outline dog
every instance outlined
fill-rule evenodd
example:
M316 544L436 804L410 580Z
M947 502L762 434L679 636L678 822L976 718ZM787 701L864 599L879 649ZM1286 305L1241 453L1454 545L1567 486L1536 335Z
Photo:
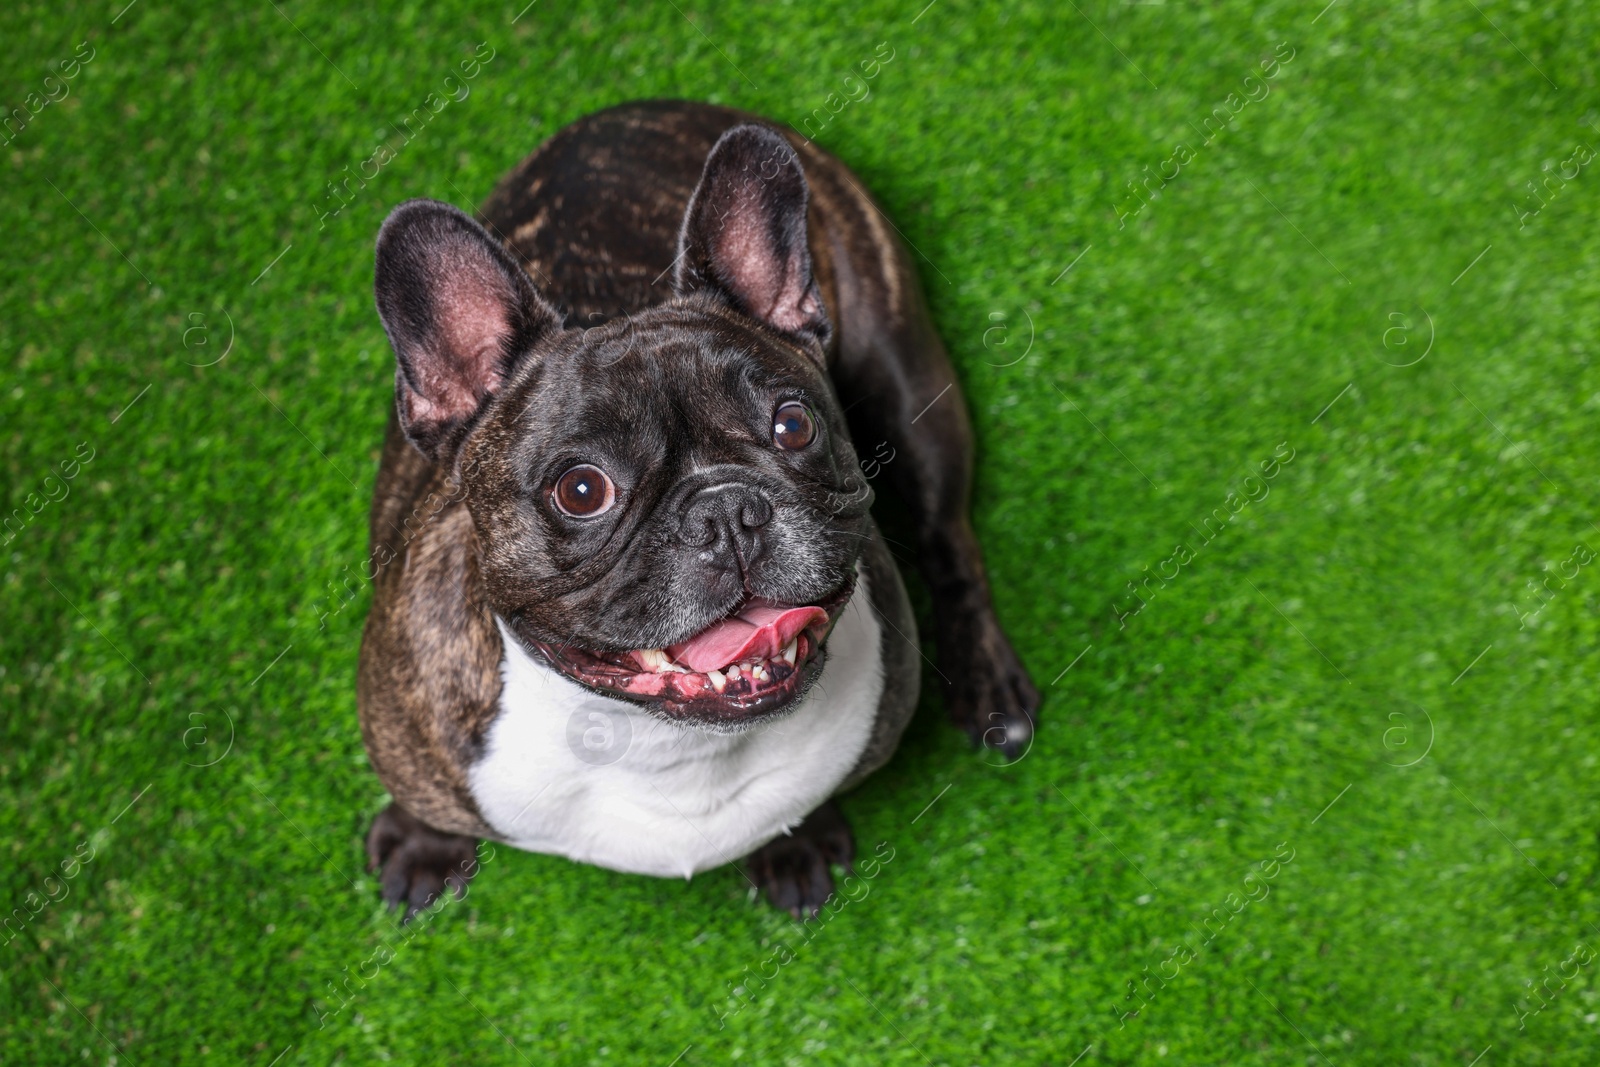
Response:
M834 889L829 865L851 866L854 841L835 800L888 761L917 703L923 656L903 581L869 510L875 496L851 440L867 442L906 504L931 605L948 714L974 740L1014 758L1032 743L1039 697L997 620L968 509L972 438L956 378L895 229L842 163L796 132L722 106L656 100L609 108L561 129L503 180L475 219L440 201L412 200L394 209L377 235L374 289L379 316L396 355L395 397L370 514L374 592L359 659L358 708L366 750L393 802L373 821L366 847L386 902L411 916L449 888L464 894L479 838L639 875L684 876L738 861L773 904L799 918L815 915Z

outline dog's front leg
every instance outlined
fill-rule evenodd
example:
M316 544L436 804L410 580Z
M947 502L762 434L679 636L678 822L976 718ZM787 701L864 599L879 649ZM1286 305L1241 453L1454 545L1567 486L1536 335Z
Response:
M815 810L788 834L780 836L751 854L745 861L746 872L773 905L801 920L815 917L835 891L830 866L837 865L850 870L854 859L855 849L851 828L836 803L830 800Z
M458 898L465 897L467 884L478 869L477 842L471 837L437 831L423 823L396 803L392 803L375 818L367 838L369 871L379 872L384 902L392 908L404 905L403 921L407 921L434 902L447 887L454 890Z

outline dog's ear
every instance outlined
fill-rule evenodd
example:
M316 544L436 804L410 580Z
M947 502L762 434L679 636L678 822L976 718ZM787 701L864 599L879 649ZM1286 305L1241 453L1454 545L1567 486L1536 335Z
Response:
M832 327L813 275L807 241L807 184L798 155L781 134L766 126L747 123L724 132L708 156L700 182L690 200L680 232L675 288L680 295L706 290L780 332L827 344Z
M438 460L451 451L488 399L498 389L514 361L544 335L560 328L560 318L538 294L529 278L479 224L450 204L418 199L396 207L381 227L376 246L375 293L378 311L397 358L396 397L399 416L407 437L427 457Z

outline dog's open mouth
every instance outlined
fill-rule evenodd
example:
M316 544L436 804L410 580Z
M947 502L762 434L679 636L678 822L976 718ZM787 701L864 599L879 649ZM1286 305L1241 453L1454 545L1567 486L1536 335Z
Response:
M854 576L836 592L813 604L795 605L756 598L746 601L734 613L676 643L664 647L617 652L595 651L537 641L532 642L552 666L581 684L627 699L657 705L674 717L736 723L782 708L799 695L822 666L825 640L854 590Z

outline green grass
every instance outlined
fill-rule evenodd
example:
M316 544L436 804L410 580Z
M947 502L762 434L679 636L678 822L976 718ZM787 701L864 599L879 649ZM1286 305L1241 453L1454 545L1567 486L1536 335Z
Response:
M22 908L64 860L77 876L0 954L0 1061L9 1064L619 1063L1022 1064L1122 1064L1441 1064L1590 1064L1600 1057L1594 962L1519 1030L1513 1003L1583 943L1597 949L1597 566L1584 567L1526 629L1527 586L1585 542L1596 550L1600 173L1587 166L1520 227L1526 185L1599 138L1592 5L1335 3L1179 4L923 1L581 6L408 4L389 14L344 14L299 0L233 5L111 2L6 6L0 100L14 107L86 38L96 51L69 90L1 151L0 442L6 512L35 505L82 441L95 458L5 546L0 617L0 909ZM360 837L386 796L365 762L354 711L354 673L366 592L319 627L331 583L358 569L393 363L370 298L372 237L389 206L418 195L474 206L509 167L567 120L624 99L668 95L720 101L798 123L885 41L896 57L817 137L861 174L917 250L932 309L960 370L979 438L975 510L1002 616L1046 698L1037 746L1012 768L967 751L930 693L897 758L847 802L862 849L894 848L866 895L807 937L725 868L687 883L631 877L501 848L466 898L399 936L362 867ZM318 228L325 182L356 165L482 41L496 58L342 213ZM1220 537L1200 549L1193 528L1283 442L1296 456ZM1209 147L1194 130L1281 41L1295 56ZM1115 221L1128 181L1158 168L1182 141L1195 157L1125 229ZM1195 558L1122 629L1127 585L1184 541ZM1188 942L1194 957L1119 1030L1124 989ZM795 957L726 1024L730 989L783 945ZM1295 858L1237 915L1224 902L1279 845ZM329 983L362 970L372 978L320 1029ZM1202 922L1217 907L1230 917L1205 945Z

